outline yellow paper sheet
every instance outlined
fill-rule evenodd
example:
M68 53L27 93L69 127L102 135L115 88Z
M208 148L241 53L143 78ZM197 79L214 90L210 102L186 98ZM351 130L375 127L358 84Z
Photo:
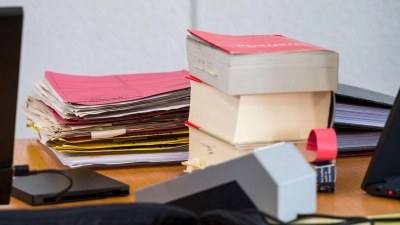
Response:
M83 149L81 150L112 148L118 148L134 146L154 146L158 145L181 144L187 144L190 139L186 136L184 137L179 137L159 139L150 139L140 140L128 142L115 142L111 141L105 142L93 142L83 143L67 144L69 143L64 144L60 144L53 142L47 142L56 150L76 150Z
M179 144L175 145L171 145L149 146L144 146L128 148L115 149L109 148L111 149L104 149L82 150L56 150L61 153L66 153L72 155L84 155L97 154L95 155L102 154L122 154L137 153L152 152L173 151L182 151L184 147L188 147L188 144Z
M116 137L103 139L95 140L97 141L101 141L105 140L107 141L111 140L115 142L117 142L129 140L134 140L145 139L149 137L157 137L174 135L187 134L189 133L188 129L186 128L178 131L166 132L155 133L143 134L134 134L127 136ZM68 140L61 137L53 139L55 141L59 141L59 143L83 143L92 141L94 140L90 138L73 140Z

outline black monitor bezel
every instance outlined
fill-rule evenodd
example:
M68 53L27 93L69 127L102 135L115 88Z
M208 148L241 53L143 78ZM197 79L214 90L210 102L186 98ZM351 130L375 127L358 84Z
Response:
M19 77L22 35L23 15L23 11L22 7L1 7L0 10L0 99L2 104L0 116L0 123L1 127L0 138L1 147L0 152L0 204L8 204L10 199L12 181L14 142L15 125Z
M366 173L362 183L361 187L364 191L370 185L385 182L388 178L396 176L400 176L400 88L391 110L382 133L377 146L374 152Z

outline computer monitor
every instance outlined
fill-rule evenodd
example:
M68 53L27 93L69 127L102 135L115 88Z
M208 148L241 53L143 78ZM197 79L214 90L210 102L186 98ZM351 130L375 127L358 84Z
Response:
M0 146L0 204L9 204L12 182L13 161L14 139L18 84L22 33L23 15L23 11L21 7L0 7L0 104L3 104L0 108Z
M399 90L393 106L389 115L375 151L372 158L362 184L361 188L370 194L379 196L388 197L400 198L400 90Z

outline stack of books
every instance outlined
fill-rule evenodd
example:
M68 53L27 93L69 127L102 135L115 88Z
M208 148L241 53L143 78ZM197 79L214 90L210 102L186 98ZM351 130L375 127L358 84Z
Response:
M190 34L187 38L187 52L191 89L191 97L189 118L186 123L189 128L189 160L183 164L187 166L187 172L229 160L252 151L258 147L284 141L294 143L305 156L310 152L305 149L310 132L314 129L331 127L333 122L334 99L333 92L338 87L338 53L279 35L258 35L238 36L224 35L192 30L188 30Z
M186 78L188 71L171 72L144 74L133 74L102 76L80 76L63 74L52 72L46 72L43 79L35 83L32 96L27 97L24 112L29 121L29 125L38 131L42 143L49 147L64 164L70 167L79 167L154 163L175 162L180 162L188 158L188 129L183 123L188 117L190 98L190 85Z
M335 92L336 100L336 106L334 122L334 127L337 133L338 143L338 156L347 156L368 155L372 154L376 147L382 131L385 125L392 106L396 97L358 87L344 84L339 84L339 89Z

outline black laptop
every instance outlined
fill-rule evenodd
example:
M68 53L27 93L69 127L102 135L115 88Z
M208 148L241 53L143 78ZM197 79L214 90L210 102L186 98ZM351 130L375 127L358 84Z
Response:
M361 188L372 195L387 197L400 198L400 89L396 98L378 143L376 150L375 150L367 171L362 184Z

